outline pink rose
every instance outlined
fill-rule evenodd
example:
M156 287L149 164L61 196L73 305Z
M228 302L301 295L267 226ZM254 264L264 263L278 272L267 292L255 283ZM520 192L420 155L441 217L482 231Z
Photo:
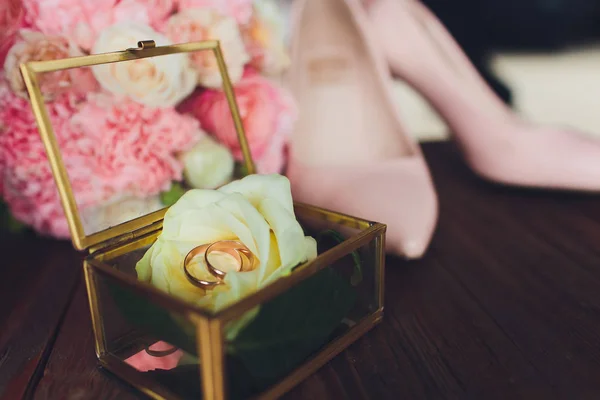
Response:
M190 9L182 11L174 15L169 19L166 30L167 37L175 43L206 40L219 40L231 81L235 83L239 81L244 71L244 66L250 59L245 49L237 23L232 17L222 15L212 9L206 8L204 9ZM211 51L200 51L190 54L192 65L197 72L197 80L200 85L208 87L221 87L222 81L216 58Z
M256 162L259 173L276 173L281 172L285 159L284 151L297 113L292 99L288 93L281 88L276 86L269 80L248 69L242 79L235 88L235 92L241 116L253 158ZM243 157L224 92L215 90L206 90L186 105L200 121L203 128L208 132L216 136L220 142L229 148L238 160Z
M175 0L68 0L23 0L27 12L26 16L28 21L36 28L46 34L54 35L58 34L68 37L85 50L91 49L100 32L105 28L119 22L135 22L154 26L160 28L173 10ZM131 43L129 47L134 47L137 43Z
M4 65L5 75L13 91L22 97L27 97L26 88L19 69L20 64L30 61L44 61L84 55L81 51L71 42L67 38L59 36L47 36L39 32L24 29L19 32L17 42L9 49ZM77 68L40 74L39 79L41 91L48 98L55 96L66 90L74 88L83 93L97 89L97 83L89 69Z
M3 63L7 52L14 42L15 37L19 29L25 26L25 12L21 0L2 0L0 3L0 27L3 27L0 31L0 64Z
M195 8L213 9L222 15L231 17L235 19L238 24L247 24L252 14L252 8L253 0L179 0L179 10L185 10Z

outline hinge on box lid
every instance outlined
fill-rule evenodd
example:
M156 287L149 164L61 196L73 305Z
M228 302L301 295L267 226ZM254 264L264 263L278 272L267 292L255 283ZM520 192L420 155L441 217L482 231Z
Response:
M103 242L89 248L89 253L91 254L101 250L104 250L110 247L116 246L143 236L148 234L152 232L160 230L162 227L162 220L161 220L154 223L136 230L107 240Z
M137 48L129 48L126 50L131 51L135 51L148 49L155 48L156 44L154 40L143 40L137 42Z

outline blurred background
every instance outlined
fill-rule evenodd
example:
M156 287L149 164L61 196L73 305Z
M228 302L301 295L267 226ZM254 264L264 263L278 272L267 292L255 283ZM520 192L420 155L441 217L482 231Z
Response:
M281 37L281 19L275 4L281 4L289 40L291 0L274 0L267 2L208 0L59 0L0 0L0 39L6 35L8 46L0 46L7 59L0 78L6 77L11 90L0 90L0 130L11 133L0 135L5 144L0 143L1 194L19 220L34 226L40 231L66 237L69 233L28 104L18 69L19 62L59 58L126 48L140 37L159 36L157 32L168 34L172 42L183 42L219 36L235 56L228 61L230 75L235 75L237 100L247 107L244 124L260 173L280 172L286 160L285 143L292 131L295 112L291 99L275 80L285 68L286 52ZM600 0L422 0L449 29L479 71L498 95L527 119L536 123L569 126L600 137ZM189 68L182 63L179 70L170 65L169 74L198 73L199 81L173 79L172 82L191 83L170 88L176 95L169 119L183 121L191 115L198 121L189 124L188 132L168 124L173 133L162 138L152 134L153 123L139 124L149 131L147 137L168 142L170 150L156 154L157 165L177 166L166 170L155 168L153 179L141 180L128 173L135 194L155 208L171 204L182 194L181 181L192 187L217 187L216 181L225 182L233 172L241 154L233 125L223 115L228 112L223 94L214 88L219 85L218 69L200 58ZM393 81L393 95L409 130L420 141L448 139L448 128L423 98L401 81ZM84 139L76 145L65 136L82 187L104 187L91 184L78 161L80 153L85 154L91 171L108 158L88 149ZM114 204L90 189L89 210L116 210L123 213L126 207L111 197L126 196L121 190L113 190L107 195ZM111 74L103 74L103 86L110 94L106 112L120 110L114 88L121 88L123 82L112 82ZM143 107L164 103L147 85L141 92L149 97L134 100L141 119ZM67 74L60 80L47 80L60 91L82 87L82 79ZM147 162L133 157L117 166L148 175ZM6 205L0 201L0 227L14 225ZM79 105L56 117L67 123L82 110ZM125 28L114 24L131 15L145 19ZM120 174L107 175L105 187L115 188ZM215 142L208 146L195 146L197 138L205 135ZM33 28L32 32L16 40L17 28ZM51 9L60 5L63 18L56 19ZM85 109L89 118L103 114L92 108ZM16 146L24 136L31 139L26 146ZM142 144L148 151L156 147L148 140ZM397 37L397 42L410 41L411 37ZM94 137L95 129L80 138ZM90 23L97 13L105 16ZM95 127L95 121L80 126ZM100 213L97 221L109 218ZM99 90L93 77L93 91ZM103 131L102 140L109 140ZM148 182L157 183L149 189Z
M478 69L498 94L529 120L544 124L554 124L574 127L600 136L600 0L422 0L443 22L461 45ZM395 81L393 89L397 103L411 132L421 140L442 140L448 137L446 125L419 95L401 81ZM288 15L292 0L280 0Z

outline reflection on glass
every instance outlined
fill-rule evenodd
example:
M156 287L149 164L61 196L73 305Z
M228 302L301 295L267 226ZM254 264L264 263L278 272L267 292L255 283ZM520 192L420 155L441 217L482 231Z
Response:
M144 350L143 350L126 359L125 362L140 372L144 372L156 370L170 370L176 368L184 354L182 350L164 341L160 341L147 346Z

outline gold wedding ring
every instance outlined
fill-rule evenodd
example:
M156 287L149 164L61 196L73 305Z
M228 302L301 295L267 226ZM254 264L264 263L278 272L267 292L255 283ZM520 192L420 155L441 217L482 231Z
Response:
M215 281L210 281L198 278L193 275L189 270L189 266L193 259L200 255L205 255L208 248L211 244L203 244L192 249L186 256L184 260L184 272L188 280L193 284L197 286L206 290L214 289L218 285L222 284L222 280L218 279ZM239 258L239 262L241 265L241 256L238 252L234 252L233 256Z
M237 272L251 270L254 262L254 256L244 244L238 241L227 241L218 241L209 245L204 254L205 261L209 272L218 279L224 279L226 274L228 273L213 266L209 259L209 255L214 252L223 252L232 255L234 251L237 255L236 260L240 260L234 271Z
M154 350L150 349L151 344L145 347L145 352L149 355L153 357L159 358L168 356L176 352L178 349L177 347L173 346L171 348L164 350Z
M188 280L196 286L208 290L213 289L219 285L222 284L227 272L215 267L209 260L209 254L217 252L225 253L233 256L237 264L234 268L234 272L249 271L253 269L255 258L251 251L241 242L232 240L224 240L198 246L192 249L185 257L183 266L184 272ZM203 255L209 273L214 276L218 280L212 281L197 278L189 271L189 266L196 257Z

